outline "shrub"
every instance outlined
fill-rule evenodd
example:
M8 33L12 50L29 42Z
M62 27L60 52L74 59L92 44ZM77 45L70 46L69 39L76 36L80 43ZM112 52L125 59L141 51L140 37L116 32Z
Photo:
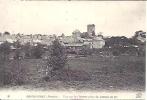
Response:
M112 52L113 56L119 56L120 54L120 52L116 50Z
M1 85L7 85L11 84L20 85L24 83L25 79L25 77L26 73L24 68L22 68L20 56L21 47L19 42L18 41L14 44L16 48L16 50L14 52L15 56L14 54L14 59L10 61L9 58L9 53L11 53L9 49L10 49L10 45L6 44L1 45L0 50L1 50L0 54L1 52L0 57L0 79L1 79L0 81ZM3 48L7 48L6 50Z
M11 76L9 74L10 71L5 67L8 65L6 65L9 61L8 62L9 58L8 58L10 51L10 44L7 42L6 42L0 45L0 83L1 85L5 84L9 84L10 82L10 78Z
M50 50L49 58L48 56L47 62L48 70L47 68L49 74L50 73L51 73L51 77L56 71L61 71L65 66L67 62L67 56L65 50L65 48L61 45L57 39L55 40L54 40Z
M11 74L10 74L12 77L12 84L17 85L21 85L25 83L26 82L26 78L27 72L24 66L22 66L21 61L22 60L16 60L18 59L12 61L14 62L11 62L11 66L13 66L9 69L11 69Z
M37 59L41 58L43 53L44 53L43 47L44 46L38 43L35 47L34 45L32 49L31 48L32 53L32 57L36 58Z
M32 47L30 43L29 42L27 43L23 46L23 50L25 54L25 58L31 58L31 51Z

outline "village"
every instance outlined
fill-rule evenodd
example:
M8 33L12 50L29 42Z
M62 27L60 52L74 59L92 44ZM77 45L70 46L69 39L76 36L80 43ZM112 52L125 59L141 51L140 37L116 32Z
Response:
M61 44L68 47L80 47L85 45L90 47L91 48L102 48L105 44L105 42L102 35L100 34L101 35L96 35L95 29L95 25L94 24L90 24L88 25L87 26L87 32L84 32L82 33L78 30L73 31L71 36L66 36L63 34L60 36L56 36L55 34L51 35L42 35L40 34L28 35L17 33L19 34L11 34L8 32L7 32L3 34L1 32L0 37L0 43L2 43L6 41L12 43L17 41L17 40L23 45L29 42L30 42L31 45L35 45L36 43L40 43L46 45L51 45L53 40L55 40L55 38L58 38L59 39Z
M16 41L20 43L21 45L25 45L28 43L32 46L37 46L35 45L40 44L44 46L44 48L46 48L51 45L52 45L52 42L56 39L58 39L61 44L67 49L67 52L72 53L78 54L84 49L89 49L94 50L92 49L100 50L107 47L107 48L111 49L115 46L114 45L125 47L131 47L138 48L138 45L132 44L130 44L130 42L128 38L121 36L123 37L111 37L103 36L101 32L100 32L96 34L95 29L95 25L93 24L88 24L87 27L87 32L81 32L77 29L74 31L73 31L71 36L65 36L63 32L61 36L56 36L55 34L51 35L33 34L28 35L17 33L19 34L11 34L8 32L0 33L0 44L4 43L5 42L11 43L11 44L15 43ZM145 43L146 39L145 34L146 36L145 32L139 30L135 38L142 43ZM11 49L15 49L15 48L12 44L11 48ZM110 43L114 41L112 40L117 41L114 43ZM143 45L143 50L145 50L144 46Z
M134 36L130 38L123 36L112 36L110 37L104 36L100 33L95 33L95 24L87 24L87 32L81 32L78 30L73 31L71 36L65 36L63 33L61 36L51 35L46 35L36 34L32 35L18 34L10 34L9 32L5 32L0 34L0 71L1 76L0 85L1 87L14 88L15 85L19 87L16 88L25 89L33 89L54 90L58 89L63 90L68 90L72 89L77 90L126 90L128 89L138 91L144 91L145 75L145 56L146 32L141 30L134 32ZM59 71L54 71L55 76L52 76L51 71L52 67L56 67L60 69ZM136 86L140 86L137 89ZM129 85L135 83L131 86ZM58 66L55 65L58 64Z
M28 35L17 33L19 34L12 34L12 35L8 32L3 33L5 34L0 34L0 44L7 42L12 44L15 43L16 41L20 43L22 45L26 45L28 43L32 46L37 46L35 45L40 44L44 46L44 48L46 48L51 45L52 45L52 42L56 39L58 39L62 46L63 45L67 50L67 52L71 53L73 52L77 54L79 54L83 48L88 49L86 48L93 49L101 49L105 44L105 39L104 41L102 34L96 35L95 29L95 25L94 24L90 24L88 25L87 26L87 32L84 32L82 33L78 30L73 31L71 36L65 36L63 33L61 36L51 35L42 35L40 34ZM14 49L16 48L12 45L11 45L11 49L15 50ZM23 51L22 53L23 59L25 55ZM13 59L11 54L11 57L9 58Z

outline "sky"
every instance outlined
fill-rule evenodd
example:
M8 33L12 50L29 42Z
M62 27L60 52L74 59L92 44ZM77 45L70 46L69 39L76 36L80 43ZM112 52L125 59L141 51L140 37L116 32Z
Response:
M10 32L12 34L22 33L25 34L47 34L49 35L54 34L61 35L59 34L63 33L66 35L71 35L74 30L78 29L82 32L86 32L87 30L87 24L95 24L96 32L97 33L101 32L105 36L125 36L129 37L133 36L135 31L141 30L146 31L145 29L146 19L146 2L144 1L35 1L15 0L1 0L0 3L0 32L2 33L6 31Z

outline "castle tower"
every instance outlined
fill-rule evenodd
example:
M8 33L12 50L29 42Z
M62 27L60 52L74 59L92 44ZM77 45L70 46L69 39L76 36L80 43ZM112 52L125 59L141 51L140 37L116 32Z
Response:
M95 25L93 24L88 24L87 27L87 32L89 36L95 36Z

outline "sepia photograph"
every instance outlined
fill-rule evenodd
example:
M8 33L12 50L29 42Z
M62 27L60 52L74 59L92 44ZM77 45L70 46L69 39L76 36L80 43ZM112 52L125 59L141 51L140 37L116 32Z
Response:
M78 100L145 100L146 74L146 1L109 1L65 0L53 1L55 0L1 0L0 3L0 100Z

